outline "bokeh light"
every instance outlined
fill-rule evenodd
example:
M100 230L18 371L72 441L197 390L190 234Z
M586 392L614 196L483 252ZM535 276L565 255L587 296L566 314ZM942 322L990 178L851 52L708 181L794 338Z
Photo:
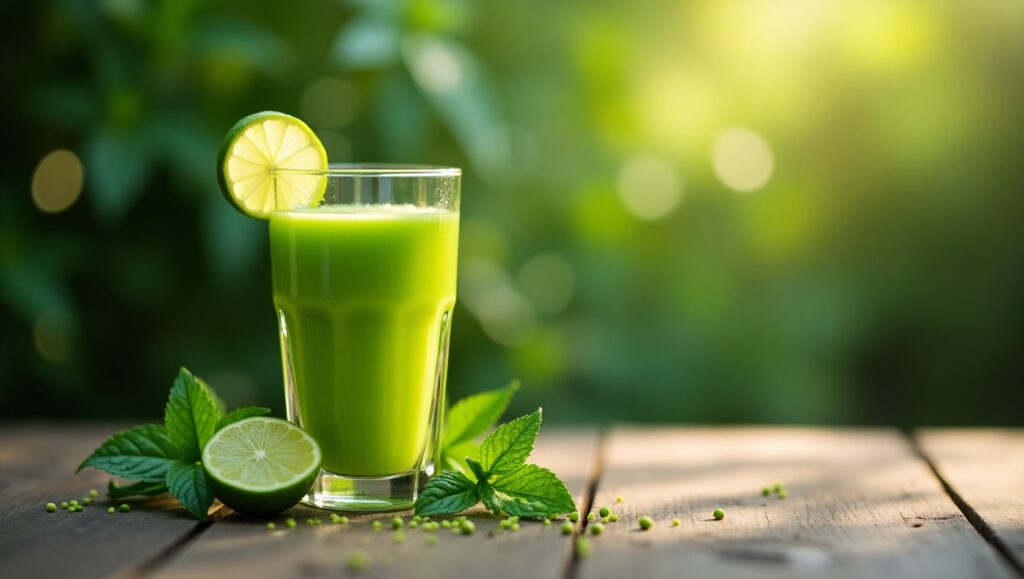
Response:
M83 169L82 164L77 155L71 151L63 149L58 149L47 154L38 164L33 175L31 185L31 193L32 201L39 210L45 213L59 213L71 207L79 197L82 190L83 178Z
M315 128L337 129L349 125L357 118L361 105L358 90L355 84L350 81L333 78L326 78L315 81L303 93L300 100L300 109L301 117L309 124Z
M549 314L560 312L571 302L575 289L575 272L571 263L559 255L548 253L535 256L523 264L519 270L518 277L519 287L538 312Z
M667 160L653 154L639 154L627 160L619 170L617 183L619 197L626 209L636 217L646 220L655 220L668 216L679 204L683 195L683 183L676 170Z
M725 185L739 192L753 192L763 187L772 175L774 164L774 157L770 147L763 137L750 129L735 127L724 129L716 138L712 148L712 163L716 174Z

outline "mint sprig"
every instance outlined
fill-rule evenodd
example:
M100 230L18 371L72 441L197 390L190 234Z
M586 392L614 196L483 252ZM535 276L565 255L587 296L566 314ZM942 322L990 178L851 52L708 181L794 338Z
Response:
M130 428L114 434L81 463L76 472L88 467L94 467L111 474L139 482L123 486L111 481L108 487L108 497L115 499L138 495L150 496L170 491L185 509L204 522L213 499L200 461L202 448L215 432L224 426L247 417L268 414L270 409L257 407L244 407L225 415L223 403L211 388L185 368L181 368L170 392L165 411L165 425L147 424Z
M519 381L512 381L506 387L472 395L457 402L446 413L444 433L442 439L441 463L443 468L459 470L468 475L468 465L464 462L465 457L476 455L479 445L475 439L492 429L508 406L511 399L520 386Z
M502 425L484 439L475 458L465 458L469 471L476 478L475 482L461 471L446 471L435 477L425 487L415 502L415 514L432 516L457 513L472 507L482 500L487 508L496 514L506 513L523 517L546 517L576 511L576 506L564 483L552 471L526 462L533 449L542 420L542 409Z

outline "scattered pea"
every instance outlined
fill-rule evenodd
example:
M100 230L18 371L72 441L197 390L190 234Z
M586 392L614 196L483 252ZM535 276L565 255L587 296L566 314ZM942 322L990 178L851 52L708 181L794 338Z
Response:
M390 522L391 527L394 529L398 529L402 528L403 524L403 521L401 517L396 517L391 518L393 519Z
M587 557L590 552L590 546L588 540L583 536L578 536L576 542L576 553L578 557L583 558Z
M125 513L127 513L131 511L131 509L130 505L122 503L119 507L120 512Z
M589 527L592 534L597 535L601 534L604 530L603 524L599 523L595 523Z
M287 518L285 522L287 527L292 528L296 528L297 524L294 518Z
M56 512L57 508L56 504L52 502L48 502L45 507L47 512L52 513Z
M91 505L93 501L92 500L92 499L88 497L84 497L81 504L87 506Z
M713 516L716 520L720 520L724 519L726 514L724 510L720 508L718 508L713 511Z
M783 484L780 482L776 482L773 486L773 491L776 493L780 493L784 488Z
M561 530L562 534L568 535L574 533L574 526L569 522L564 522L561 526Z
M393 541L397 544L403 544L405 541L405 532L399 529L393 535Z
M498 522L498 527L500 530L504 530L508 529L511 525L511 520L509 519L503 519Z
M73 506L76 507L80 504L79 503L78 501L73 499L74 500L69 501L69 506Z
M269 530L273 530L277 527L276 526L274 522L269 522L266 524L266 528Z
M98 491L94 488L90 489L88 493L89 497L93 498L97 498L98 496Z
M361 550L358 550L350 552L346 559L346 566L350 571L358 573L365 571L372 564L372 560L369 554Z
M445 519L441 521L441 526L444 528L451 528L452 525L450 520Z
M64 510L67 510L69 506L68 502L66 501L62 501L60 504L60 508Z
M462 534L467 535L472 534L475 530L475 525L472 521L464 520L460 525L459 529Z
M512 532L516 532L520 531L521 528L519 522L515 522L510 525L510 529Z
M115 507L111 506L112 507L108 507L107 512L110 514L112 514L116 512L116 511Z
M599 513L601 517L607 517L611 513L611 509L607 506L603 506L599 508Z
M677 527L681 525L680 519L676 518L673 518L671 522L671 524L673 527Z
M591 512L587 514L587 521L590 522L594 521L597 518L595 513Z
M316 524L316 521L312 518L307 518L305 522L307 526L312 526Z
M621 504L624 500L623 496L617 496L616 500L615 501L616 504Z
M638 520L640 529L645 531L650 529L653 525L653 520L648 516L643 516Z
M609 523L610 522L610 518L606 516L600 518L600 523L605 524Z
M788 491L785 489L781 489L778 493L777 495L779 499L786 499L788 496Z
M414 520L413 520L408 524L409 528L417 528L418 526L418 522Z
M543 520L543 524L546 526L551 526L552 522L549 518L544 518Z
M761 492L762 495L767 497L771 495L772 489L769 487L764 487Z
M380 532L382 527L382 524L380 520L374 520L372 523L372 527L374 532Z
M568 515L568 518L573 522L577 522L579 519L579 513L578 511L574 511Z
M609 521L612 522L618 522L620 519L619 515L612 513L609 517Z

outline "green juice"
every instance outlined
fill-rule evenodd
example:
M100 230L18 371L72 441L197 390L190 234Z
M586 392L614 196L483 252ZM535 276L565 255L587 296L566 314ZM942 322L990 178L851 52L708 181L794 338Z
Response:
M443 396L443 377L448 327L456 298L456 274L459 213L407 205L343 205L271 214L270 229L274 300L281 328L286 382L294 376L293 395L286 396L289 416L320 442L325 470L348 476L387 476L406 472L420 466Z

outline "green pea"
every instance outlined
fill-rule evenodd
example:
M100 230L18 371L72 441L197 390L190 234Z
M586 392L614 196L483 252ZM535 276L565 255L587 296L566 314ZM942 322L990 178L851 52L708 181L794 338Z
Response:
M726 514L724 510L720 508L718 508L713 511L713 516L716 520L720 520L724 519Z
M266 528L269 530L273 530L277 527L276 526L274 522L269 522L266 524Z
M511 524L510 529L512 532L516 532L520 531L521 528L519 522L515 522Z
M80 504L79 503L78 501L73 499L74 500L69 501L69 506L73 506L76 507Z
M761 492L763 496L770 496L772 489L769 487L764 487Z
M56 504L52 502L48 502L45 507L47 512L52 513L56 512L57 508Z
M671 524L673 527L677 527L681 525L680 519L676 518L673 518L671 522Z
M594 521L597 517L595 513L591 512L587 514L587 521L590 522Z
M82 499L82 503L80 504L87 506L91 505L93 501L92 500L91 498L86 497Z
M549 526L553 523L552 522L549 518L544 518L543 521L543 523L545 526Z
M88 493L89 497L93 498L97 498L98 496L98 491L94 488L90 489Z
M346 516L341 516L340 519L340 523L343 524L348 524L349 522L349 518Z
M501 519L498 524L498 528L501 530L505 530L509 528L511 525L511 521L508 519Z
M119 507L120 512L125 513L127 513L131 511L131 509L130 505L122 503Z
M64 510L67 510L69 506L68 502L66 501L62 501L60 504L60 508Z
M612 522L618 522L620 519L619 515L612 513L609 517L609 521Z
M350 571L358 573L364 571L371 566L372 560L369 554L361 550L357 550L351 552L346 559L346 566Z
M464 520L460 525L460 532L465 535L472 534L475 530L475 525L472 521Z
M621 496L617 496L616 500L615 501L616 504L620 504L623 502L624 498Z
M776 494L780 492L784 489L784 485L780 482L776 482L773 486L773 490Z
M590 526L590 530L593 535L598 535L604 532L604 525L600 523L597 523Z
M599 513L601 517L605 517L609 516L611 512L610 508L606 506L602 506L599 510Z
M396 531L393 535L393 541L397 544L403 544L405 541L405 535L404 531L400 530L396 530Z
M398 529L402 527L403 525L403 521L401 517L396 517L391 518L393 519L390 522L391 527L394 529Z
M561 532L566 535L572 534L574 531L574 526L569 522L564 522L561 526Z
M648 516L643 516L638 520L640 529L645 531L650 529L653 525L653 520Z
M107 512L110 514L112 514L116 512L116 511L115 507L111 506L107 508Z
M609 523L610 522L610 518L606 516L600 518L600 523L605 524Z
M409 528L417 528L418 526L418 522L414 520L413 520L408 524Z
M788 491L785 489L783 489L779 491L777 495L779 499L784 499L788 497Z
M588 540L583 536L578 536L576 542L576 553L578 557L583 558L587 557L590 552L590 546Z
M290 528L294 528L298 525L297 524L294 518L287 518L285 522L286 526Z
M444 528L451 528L452 525L450 520L445 519L441 521L441 526Z
M311 526L316 524L314 519L312 518L307 518L305 522L307 526Z

